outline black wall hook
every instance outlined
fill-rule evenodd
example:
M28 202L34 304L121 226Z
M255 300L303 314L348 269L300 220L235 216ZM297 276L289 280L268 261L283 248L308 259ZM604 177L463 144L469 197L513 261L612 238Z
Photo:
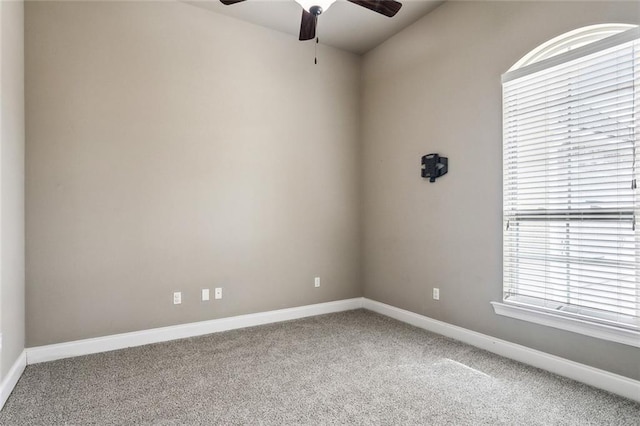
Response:
M436 178L440 177L448 172L448 157L441 157L437 154L433 153L434 154L428 154L422 157L422 165L421 176L424 178L429 178L430 182L435 182Z

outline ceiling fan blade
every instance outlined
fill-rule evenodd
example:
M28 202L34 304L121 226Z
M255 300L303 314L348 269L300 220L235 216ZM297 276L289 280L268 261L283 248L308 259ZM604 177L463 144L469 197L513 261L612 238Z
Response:
M246 0L219 0L225 5L231 5L245 1Z
M366 8L373 11L384 15L388 17L393 17L400 9L402 7L402 3L392 0L347 0L350 2Z
M306 40L310 40L315 38L316 32L317 16L310 13L303 9L302 16L300 31L299 40L303 41Z

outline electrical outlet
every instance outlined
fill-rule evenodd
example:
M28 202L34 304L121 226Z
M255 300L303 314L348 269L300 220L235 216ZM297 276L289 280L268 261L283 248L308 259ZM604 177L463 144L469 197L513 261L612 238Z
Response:
M181 292L174 292L173 295L173 304L181 304Z
M206 289L202 289L201 294L202 301L209 301L210 299L210 292L208 288Z
M222 288L215 288L215 291L214 296L216 300L221 299L222 299Z
M439 300L440 296L439 292L439 288L433 288L433 299L435 300Z
M315 288L320 287L320 277L315 277L314 282L314 286L317 287Z

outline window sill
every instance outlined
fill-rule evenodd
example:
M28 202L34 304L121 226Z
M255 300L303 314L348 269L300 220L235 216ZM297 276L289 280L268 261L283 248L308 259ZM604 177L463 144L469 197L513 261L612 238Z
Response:
M636 347L640 347L640 332L634 331L629 329L619 328L603 324L567 317L522 306L497 302L491 302L496 314L530 322L573 332L601 339Z

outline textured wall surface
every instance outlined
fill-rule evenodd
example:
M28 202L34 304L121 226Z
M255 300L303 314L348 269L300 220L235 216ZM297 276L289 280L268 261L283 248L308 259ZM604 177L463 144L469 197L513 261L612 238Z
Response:
M0 248L0 331L2 335L2 350L0 354L0 380L5 376L25 347L25 265L24 242L24 154L25 147L24 114L24 11L23 1L0 1L0 8Z
M495 315L490 303L502 298L502 151L501 75L528 52L549 39L582 26L609 22L638 23L640 19L640 2L459 2L447 3L366 55L363 61L363 150L364 214L363 275L366 297L470 329L640 380L640 349ZM449 173L434 184L420 178L420 157L433 151L449 158ZM432 287L440 287L440 301L431 300Z
M359 273L359 141L360 57L322 46L319 65L313 65L314 43L299 43L296 38L176 2L28 2L26 9L27 200L27 321L28 347L156 327L349 298L362 295ZM223 301L200 302L200 288L224 287ZM172 305L172 292L183 291L182 305ZM321 288L313 288L314 275L323 278Z

